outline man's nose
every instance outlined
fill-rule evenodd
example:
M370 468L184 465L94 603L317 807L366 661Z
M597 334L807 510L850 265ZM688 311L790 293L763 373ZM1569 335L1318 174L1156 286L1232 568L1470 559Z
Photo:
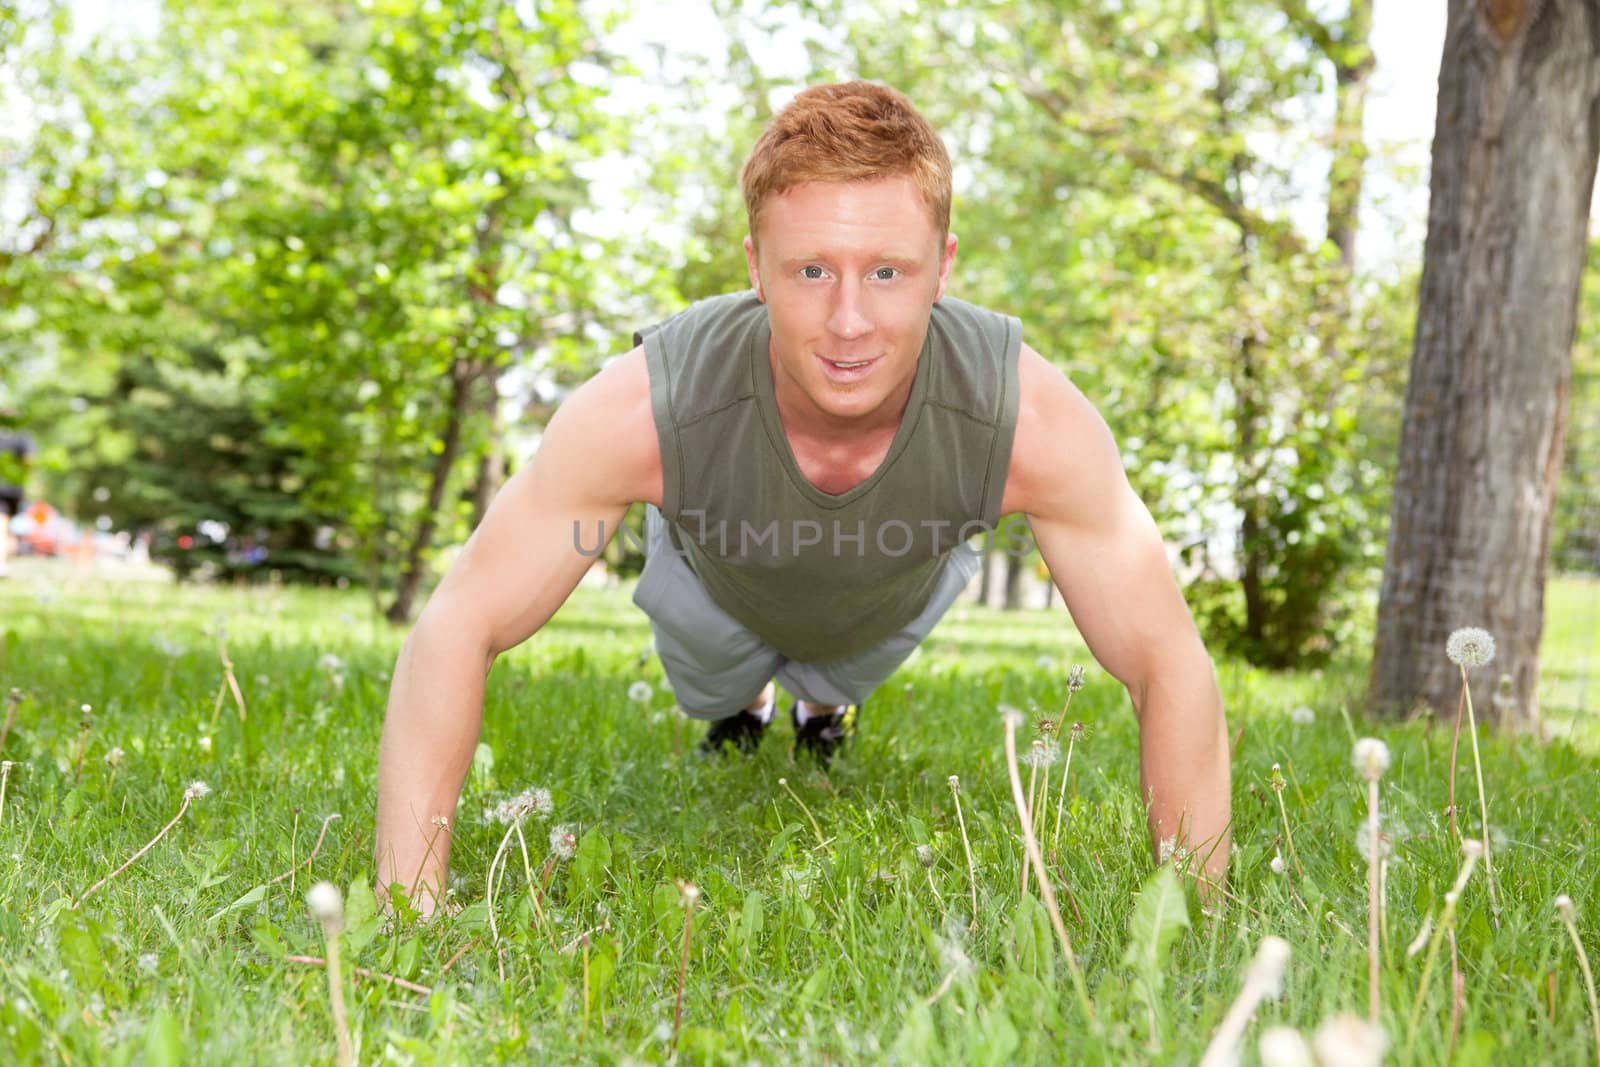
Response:
M858 285L851 281L845 281L838 288L827 324L829 332L844 340L851 340L869 333L873 327L865 312L862 295Z

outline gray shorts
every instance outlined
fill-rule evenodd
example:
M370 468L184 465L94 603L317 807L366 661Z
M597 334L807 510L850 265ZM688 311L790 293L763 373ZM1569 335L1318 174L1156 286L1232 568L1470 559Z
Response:
M649 617L658 654L680 707L691 717L710 720L724 718L753 703L769 680L776 679L789 693L816 705L859 704L891 675L930 632L978 571L981 556L971 545L959 544L947 556L932 598L920 614L899 631L860 653L819 663L804 663L787 659L715 604L668 537L666 521L657 508L649 505L646 512L646 561L632 600Z

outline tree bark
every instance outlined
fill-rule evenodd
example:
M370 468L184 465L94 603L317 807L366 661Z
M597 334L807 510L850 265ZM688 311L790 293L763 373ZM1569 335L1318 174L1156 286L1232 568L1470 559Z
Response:
M471 406L476 378L472 368L458 359L452 368L450 402L440 448L433 463L427 500L419 517L393 601L385 613L387 620L396 623L404 623L410 620L423 573L423 557L431 545L449 479L459 454L463 429Z
M1022 606L1022 580L1026 563L1024 555L1008 550L1005 554L1005 570L1003 610L1010 611L1019 610Z
M490 504L505 478L505 460L499 386L502 371L498 366L485 371L482 379L483 403L487 438L478 460L473 492L473 530L481 524Z
M1564 431L1579 288L1600 135L1600 0L1451 0L1440 80L1424 267L1369 690L1373 710L1402 714L1420 702L1439 714L1454 714L1461 678L1443 652L1447 636L1455 627L1482 626L1497 639L1498 657L1479 681L1487 694L1493 675L1512 675L1514 704L1534 713L1545 576Z

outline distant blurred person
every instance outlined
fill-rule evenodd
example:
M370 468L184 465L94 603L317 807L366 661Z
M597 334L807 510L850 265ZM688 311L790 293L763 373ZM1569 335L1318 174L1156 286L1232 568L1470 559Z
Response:
M33 441L27 434L0 431L0 456L4 456L10 462L0 463L0 523L0 579L9 575L8 563L12 549L11 524L16 515L20 512L23 498L23 476L28 462L35 451ZM8 470L17 477L18 485L7 480ZM0 417L15 418L8 412L0 412Z

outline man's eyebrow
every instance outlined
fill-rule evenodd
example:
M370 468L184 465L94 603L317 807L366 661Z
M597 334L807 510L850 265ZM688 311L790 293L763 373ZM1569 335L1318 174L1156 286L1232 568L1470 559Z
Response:
M904 253L890 252L879 252L865 258L875 264L884 264L902 267L914 266L917 261L915 257ZM785 258L780 261L780 267L790 268L821 261L826 261L833 257L821 252L813 252L807 254Z

